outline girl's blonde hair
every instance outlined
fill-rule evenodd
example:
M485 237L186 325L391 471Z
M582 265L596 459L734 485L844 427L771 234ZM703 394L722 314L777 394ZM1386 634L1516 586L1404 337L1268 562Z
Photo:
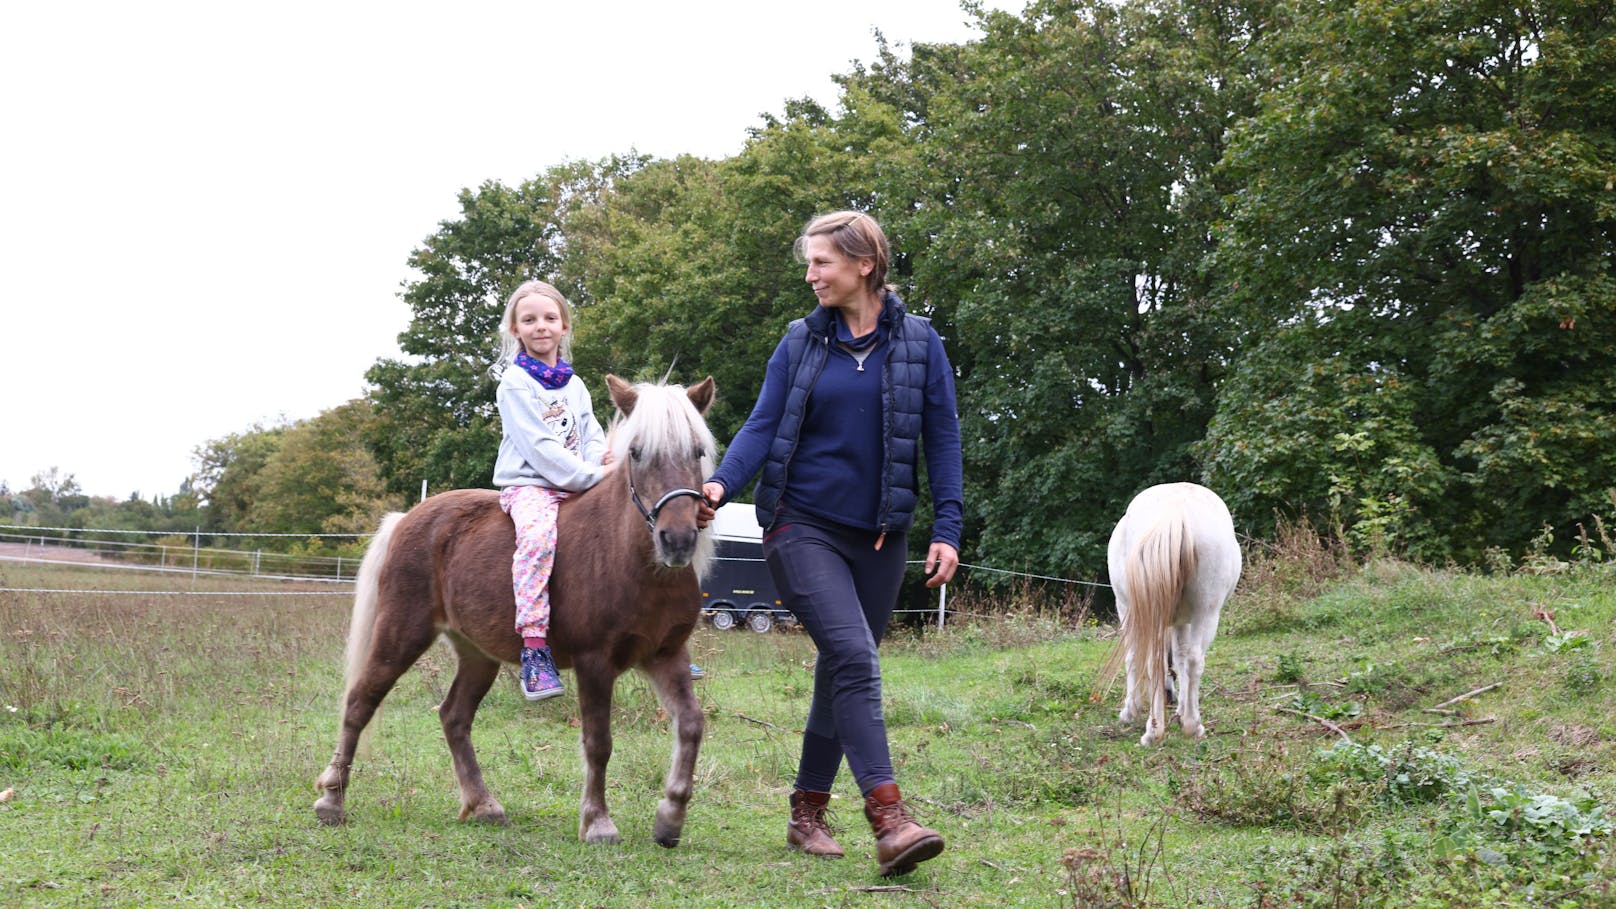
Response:
M794 253L800 262L806 262L807 243L812 237L827 236L840 254L851 259L872 259L875 266L865 280L869 291L879 296L885 291L894 289L886 282L889 266L889 245L883 230L874 218L862 212L848 210L821 215L810 221L794 244Z
M513 333L516 305L525 297L536 295L550 299L558 304L565 332L558 345L558 357L570 362L573 319L571 306L559 290L549 283L538 280L529 280L517 287L508 300L500 324L499 334L500 352L491 370L498 373L522 350L521 340Z

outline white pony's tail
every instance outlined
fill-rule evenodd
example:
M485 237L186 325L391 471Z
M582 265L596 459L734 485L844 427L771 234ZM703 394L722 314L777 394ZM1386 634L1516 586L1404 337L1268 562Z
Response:
M1166 683L1166 642L1176 609L1189 579L1194 576L1197 566L1197 557L1185 510L1178 508L1155 523L1131 547L1125 559L1124 580L1128 594L1128 610L1122 624L1119 643L1102 669L1100 677L1102 689L1111 684L1129 652L1133 655L1138 676L1145 692L1154 692Z
M370 649L378 600L378 585L381 572L385 564L392 534L397 524L405 515L401 513L389 513L383 518L362 559L357 577L355 597L344 658L344 693L351 688Z

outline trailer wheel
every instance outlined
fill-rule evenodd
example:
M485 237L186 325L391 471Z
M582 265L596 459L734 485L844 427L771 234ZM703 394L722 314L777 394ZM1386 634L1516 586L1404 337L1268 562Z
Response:
M754 611L747 617L746 624L751 630L759 634L769 633L773 626L773 618L767 611Z
M726 631L732 629L736 624L736 619L733 613L726 609L720 609L713 612L710 618L710 622L715 629L722 631Z

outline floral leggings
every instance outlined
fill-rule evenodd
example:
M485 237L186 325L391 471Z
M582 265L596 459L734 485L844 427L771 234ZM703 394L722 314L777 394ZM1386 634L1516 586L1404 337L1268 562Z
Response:
M500 494L500 507L512 517L516 530L516 545L512 566L512 575L516 606L515 628L524 637L547 637L550 623L549 581L553 571L557 536L557 513L559 503L570 495L563 491L531 485L505 487Z

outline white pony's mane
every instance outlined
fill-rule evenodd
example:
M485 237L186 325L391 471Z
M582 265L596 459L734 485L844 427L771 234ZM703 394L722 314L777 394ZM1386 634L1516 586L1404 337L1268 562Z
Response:
M638 448L643 462L670 458L682 461L688 458L693 443L701 449L698 485L713 474L716 448L715 439L702 416L691 402L683 385L636 383L634 387L637 397L632 413L626 416L620 413L613 419L608 439L614 462L625 466L629 464L632 450ZM710 526L700 532L693 564L699 578L705 578L713 562L714 545Z

